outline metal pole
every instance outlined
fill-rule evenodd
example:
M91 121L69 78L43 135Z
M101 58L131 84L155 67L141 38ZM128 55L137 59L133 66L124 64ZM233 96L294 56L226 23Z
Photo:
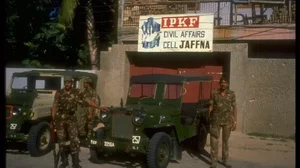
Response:
M263 6L264 8L263 4L260 4L260 13L261 19L261 23L264 23L264 13Z
M257 5L253 3L251 4L252 14L252 24L256 24L256 12L255 5Z
M234 3L230 2L230 25L234 24L233 23L233 4Z
M220 25L220 2L216 3L218 4L218 8L217 6L218 9L217 18L217 25Z
M235 13L234 18L234 24L237 25L237 6L238 5L234 4L234 15Z
M289 21L291 24L292 20L292 0L289 0L289 7L288 11L289 17Z
M197 13L197 0L195 0L195 13Z

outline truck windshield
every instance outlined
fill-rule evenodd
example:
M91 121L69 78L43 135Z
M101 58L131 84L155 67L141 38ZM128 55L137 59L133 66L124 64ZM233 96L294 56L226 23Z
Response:
M131 87L129 94L130 97L135 98L154 98L155 96L156 88L156 84L132 84Z
M13 79L12 85L11 88L13 89L17 89L36 90L57 90L61 88L61 77L53 77L35 76L26 77L20 76L21 77L15 76Z

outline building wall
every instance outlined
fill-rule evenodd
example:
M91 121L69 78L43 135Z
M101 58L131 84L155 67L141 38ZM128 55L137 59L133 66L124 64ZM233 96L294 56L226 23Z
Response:
M101 97L102 104L107 105L119 106L121 98L126 101L128 86L129 88L129 80L130 72L129 74L130 65L129 61L127 57L127 52L137 52L137 45L113 45L111 51L107 52L102 52L101 57L101 66L99 86L99 93ZM238 120L242 124L239 124L237 130L242 131L244 130L244 118L246 99L246 91L245 87L246 81L246 63L248 55L248 44L214 44L214 52L229 52L231 57L230 62L230 87L236 92L237 98L237 104L239 111L238 116Z
M279 59L257 58L248 58L247 65L246 100L245 126L245 132L250 133L255 132L288 136L295 135L295 59ZM269 53L269 55L273 55L276 53ZM283 57L288 57L286 53ZM265 53L263 57L267 57ZM295 53L291 53L290 55Z
M237 96L238 118L238 126L237 130L246 133L255 132L289 136L295 133L295 61L293 53L287 54L279 53L260 53L255 53L255 59L252 52L248 59L248 44L236 43L238 44L214 44L214 52L230 52L230 88L235 91ZM121 98L126 101L128 86L129 88L130 64L127 55L128 52L137 52L137 45L113 45L111 51L102 52L101 59L101 66L99 86L99 93L101 96L103 104L116 106L120 105Z

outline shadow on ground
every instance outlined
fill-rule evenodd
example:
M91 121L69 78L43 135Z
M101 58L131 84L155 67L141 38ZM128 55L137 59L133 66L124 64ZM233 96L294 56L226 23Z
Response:
M146 157L144 156L128 156L128 154L123 155L120 154L116 155L106 156L102 156L98 159L100 160L91 160L89 161L95 164L109 164L123 167L130 168L139 168L137 167L145 168L147 167L146 163ZM200 151L198 149L198 151L194 148L192 146L186 145L183 144L182 149L183 147L183 153L185 150L190 157L195 158L195 157L202 161L208 165L210 165L211 164L210 159L210 154L204 149ZM172 160L169 162L172 163L179 164L179 162Z
M14 154L18 155L22 154L20 155L29 155L29 153L27 149L27 147L25 143L6 143L6 153Z
M109 164L123 167L130 168L145 168L147 167L146 162L146 158L142 156L132 156L117 154L119 155L102 156L98 159L100 160L90 160L89 158L90 162L91 162L95 164Z
M185 145L183 149L185 150L190 157L195 158L195 157L199 159L208 165L212 164L211 163L210 158L210 153L204 149L198 150L192 147L193 146L189 146Z

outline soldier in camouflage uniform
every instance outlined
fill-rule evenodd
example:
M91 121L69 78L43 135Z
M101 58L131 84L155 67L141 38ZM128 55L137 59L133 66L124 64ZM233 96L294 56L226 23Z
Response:
M80 115L79 130L79 134L82 139L86 137L86 124L88 128L88 131L87 138L90 138L91 132L93 128L93 118L97 115L99 115L99 110L92 107L87 106L83 106ZM84 82L84 86L85 90L81 93L84 98L87 99L94 101L98 105L100 105L100 99L96 92L92 87L92 80L89 78L85 78Z
M229 151L228 142L230 135L230 133L236 129L237 117L236 99L235 92L228 89L228 80L224 75L220 80L220 89L213 93L212 99L210 102L209 112L210 118L210 133L211 155L211 161L212 163L210 167L215 168L217 167L218 153L218 145L220 137L220 131L222 128L222 157L223 165L228 168L233 167L227 163L228 159Z
M68 76L64 76L65 83L65 87L56 93L53 105L52 112L52 116L54 120L57 132L57 136L59 147L61 154L61 159L62 163L59 168L64 168L68 166L68 153L67 151L69 146L69 148L72 156L73 168L82 168L79 164L79 151L80 151L77 126L77 121L75 113L77 109L77 103L84 104L100 109L106 110L106 107L100 107L96 105L93 101L85 98L80 95L78 90L72 87L73 81L72 77ZM70 145L66 145L67 135L70 141Z

